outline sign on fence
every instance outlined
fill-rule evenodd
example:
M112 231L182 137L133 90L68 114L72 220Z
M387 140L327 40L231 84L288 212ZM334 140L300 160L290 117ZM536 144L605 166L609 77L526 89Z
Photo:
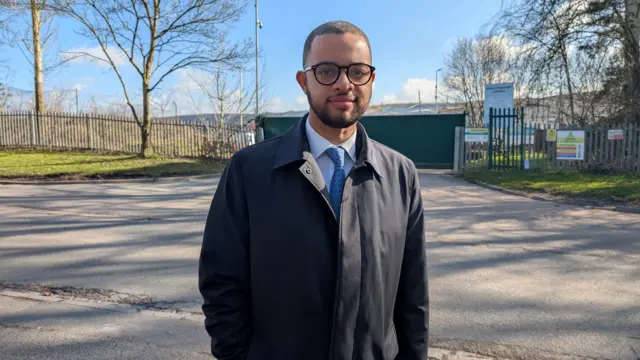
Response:
M624 138L624 131L622 130L608 130L608 140L623 140Z
M556 158L559 160L584 160L584 147L585 134L584 130L558 130L557 133L557 146L556 144L557 154Z
M546 141L549 142L556 142L557 136L557 131L554 129L547 129L546 132Z
M479 142L484 143L488 142L489 129L485 128L465 128L465 142Z
M499 109L512 109L514 105L514 83L501 83L499 84L486 84L485 87L484 110L484 123L489 124L490 108ZM506 127L506 124L502 125Z

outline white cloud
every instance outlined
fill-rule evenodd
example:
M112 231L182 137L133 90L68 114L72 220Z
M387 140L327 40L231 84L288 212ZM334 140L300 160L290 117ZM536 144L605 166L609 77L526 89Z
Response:
M302 105L307 104L307 98L304 96L300 96L296 98L296 103Z
M178 69L175 73L178 78L174 88L177 91L201 91L201 87L195 79L201 79L201 81L205 81L208 77L212 76L210 74L204 71L196 69Z
M93 63L101 67L110 67L111 65L107 62L107 58L99 45L91 48L84 47L76 48L61 52L64 59L70 59L70 62L75 63L88 62ZM127 62L127 57L121 50L113 47L108 47L107 52L109 56L116 65L121 65Z
M403 98L408 100L412 102L418 102L419 98L423 103L428 103L434 101L435 95L435 81L427 79L421 78L409 78L405 83L403 87Z
M397 93L390 93L383 96L383 102L388 104L395 103L418 103L419 99L423 103L435 103L435 82L436 81L424 78L409 78L403 85L401 90ZM439 82L438 89L439 103L446 95L442 82Z
M388 94L383 96L383 102L388 104L392 103L396 103L399 102L398 97L396 94Z
M274 113L287 111L288 110L285 106L284 101L282 98L276 97L269 100L268 100L265 107L265 111L270 112L274 112Z
M88 76L86 77L76 78L71 81L75 84L71 87L74 89L80 91L84 90L88 88L89 84L93 83L93 78Z

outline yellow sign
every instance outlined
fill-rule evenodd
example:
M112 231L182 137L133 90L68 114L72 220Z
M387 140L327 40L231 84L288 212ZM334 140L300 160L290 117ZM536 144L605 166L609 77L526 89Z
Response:
M557 138L557 131L554 129L547 129L546 134L546 141L551 142L556 142Z

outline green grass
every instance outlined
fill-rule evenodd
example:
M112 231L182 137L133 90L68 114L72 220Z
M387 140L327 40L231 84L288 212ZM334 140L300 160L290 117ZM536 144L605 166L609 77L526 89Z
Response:
M87 151L67 151L63 152L34 149L2 149L0 153L0 178L9 179L82 179L149 177L210 174L222 172L225 163L210 160L178 158L172 158L157 156L145 159L130 155L106 154Z
M465 178L478 181L508 189L584 198L591 198L599 200L634 203L640 203L640 174L623 174L617 175L570 172L566 173L554 172L494 171L483 170L465 172Z
M522 158L520 153L513 153L509 156L503 155L493 155L493 163L497 166L520 166L520 162ZM524 159L527 160L528 159L532 165L537 162L544 163L551 163L548 159L548 154L541 152L539 153L525 153ZM474 166L486 166L489 161L488 157L478 158L480 159L469 160L468 163Z

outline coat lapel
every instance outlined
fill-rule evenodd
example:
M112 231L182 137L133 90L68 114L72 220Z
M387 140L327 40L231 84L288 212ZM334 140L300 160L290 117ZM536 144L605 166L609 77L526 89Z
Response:
M305 124L308 114L305 114L297 123L282 136L281 144L277 151L273 167L275 169L281 168L294 163L299 163L298 169L300 173L323 197L328 207L332 210L329 193L321 171L309 149L308 141L305 129Z

